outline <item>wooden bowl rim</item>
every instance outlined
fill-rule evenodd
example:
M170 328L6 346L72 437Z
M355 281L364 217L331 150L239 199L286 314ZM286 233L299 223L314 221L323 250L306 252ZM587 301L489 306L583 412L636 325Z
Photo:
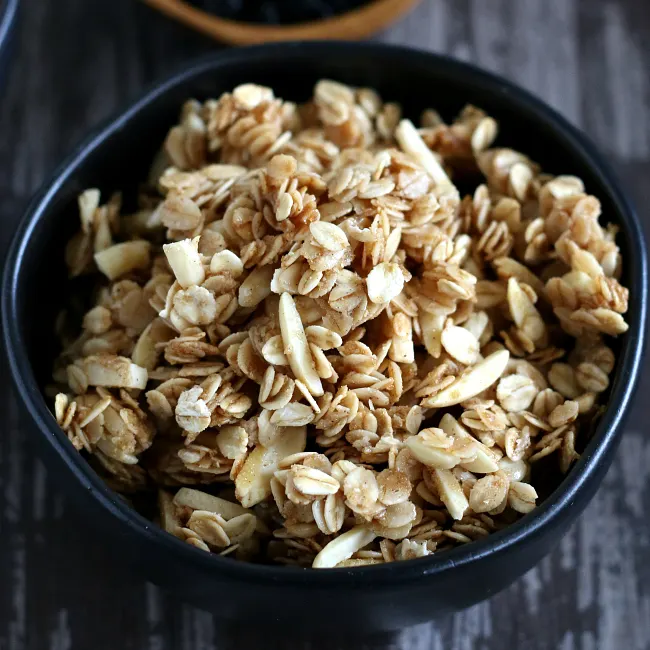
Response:
M380 30L411 9L419 0L375 0L366 5L335 16L320 20L289 25L275 25L255 24L221 18L191 5L183 0L144 0L147 4L174 19L206 35L230 44L241 45L284 40L342 39L346 40L362 38Z

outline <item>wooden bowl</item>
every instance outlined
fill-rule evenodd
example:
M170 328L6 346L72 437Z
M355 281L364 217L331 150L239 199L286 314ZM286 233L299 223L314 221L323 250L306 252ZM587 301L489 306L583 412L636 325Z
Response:
M143 0L149 5L178 21L206 35L228 44L237 45L246 45L273 41L334 39L353 40L364 38L386 27L417 4L420 0L376 0L360 8L326 19L289 25L276 25L256 24L224 19L197 8L182 0Z

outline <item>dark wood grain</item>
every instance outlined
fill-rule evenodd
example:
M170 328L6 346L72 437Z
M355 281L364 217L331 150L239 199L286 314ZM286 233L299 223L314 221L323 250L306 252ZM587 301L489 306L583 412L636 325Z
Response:
M504 593L463 613L390 635L328 643L225 629L209 615L179 603L132 575L65 503L25 437L8 385L7 369L0 363L0 636L0 650L206 650L238 648L376 648L414 650L459 650L480 649L645 650L650 647L650 442L645 427L649 409L638 399L613 467L589 508L552 554ZM650 76L650 3L637 0L427 0L413 13L378 38L451 54L505 75L537 93L590 134L611 159L646 217L650 198ZM31 194L84 134L153 81L193 56L218 48L215 44L164 19L133 0L24 0L18 47L0 99L0 251L7 243L16 220ZM650 384L647 371L639 392L647 394Z

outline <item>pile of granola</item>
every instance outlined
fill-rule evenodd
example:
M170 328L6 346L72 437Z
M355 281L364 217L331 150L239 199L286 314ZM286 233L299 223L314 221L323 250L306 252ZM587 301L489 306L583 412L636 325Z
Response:
M548 175L521 152L491 146L498 132L495 120L470 105L449 125L433 110L424 112L419 129L374 91L322 79L309 102L301 106L276 98L271 89L247 83L213 101L185 103L178 123L169 132L136 212L123 215L119 195L102 205L98 189L88 189L79 198L81 229L65 250L71 277L93 273L97 281L92 305L73 336L68 326L80 324L70 311L57 322L63 350L54 368L56 418L76 449L84 451L113 487L135 500L157 488L160 526L202 550L247 560L318 567L360 566L420 557L488 535L534 509L538 496L535 486L558 467L567 473L592 421L599 415L616 359L605 338L625 333L628 290L618 283L622 263L614 225L599 225L600 205L577 177ZM462 197L457 187L471 187L474 193Z

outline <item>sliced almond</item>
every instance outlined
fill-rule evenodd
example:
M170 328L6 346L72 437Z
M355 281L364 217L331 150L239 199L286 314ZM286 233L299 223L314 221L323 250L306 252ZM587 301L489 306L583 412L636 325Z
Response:
M158 503L160 515L160 526L167 532L180 537L181 522L178 515L176 506L170 493L165 490L158 490Z
M94 386L134 389L145 389L148 378L148 373L146 369L137 365L127 358L119 356L107 355L97 355L84 358L82 362L82 368L89 385Z
M156 366L160 353L156 348L156 343L151 335L151 332L153 323L150 323L141 334L137 341L132 353L133 362L149 371L153 370Z
M395 130L395 137L403 151L409 154L419 162L419 163L438 185L451 185L451 181L436 157L423 141L419 133L411 121L407 119L402 119Z
M323 388L319 377L316 371L300 316L292 296L286 292L280 297L279 314L280 325L284 347L284 351L293 372L307 387L313 396L323 396Z
M454 519L459 520L463 517L465 512L469 507L469 503L458 480L450 470L446 469L433 469L433 476L440 498L447 508L449 512Z
M93 223L96 210L99 208L100 200L100 191L95 188L90 188L82 192L78 197L78 203L81 225L83 232L90 233Z
M431 313L423 311L419 315L419 319L422 339L425 346L430 355L436 358L440 357L442 350L441 338L446 318L445 314L441 313Z
M256 267L246 278L242 283L239 289L238 296L239 303L242 307L249 308L255 307L265 299L271 292L271 281L275 270L273 266L268 265L266 266Z
M198 240L185 239L181 241L163 245L163 250L175 276L182 288L186 289L192 286L202 284L205 279L205 273L201 257L198 251Z
M173 500L176 505L180 507L184 506L197 510L201 510L210 511L220 515L227 520L248 513L247 509L240 505L201 491L185 487L178 490Z
M507 476L511 482L515 482L522 481L527 476L529 468L527 463L522 459L515 461L512 460L506 456L505 456L498 461L498 469ZM512 486L515 483L511 483Z
M242 261L236 254L227 249L214 254L210 263L210 272L214 274L221 273L228 273L234 277L238 277L243 273L244 269Z
M486 474L498 471L499 467L498 462L498 456L486 446L478 441L450 414L446 413L441 419L439 426L447 435L455 438L470 439L475 443L476 449L476 458L473 460L460 462L460 466L470 472Z
M508 362L509 354L508 350L498 350L476 364L449 386L430 398L423 400L422 405L428 407L440 408L457 404L472 398L490 387L503 373Z
M151 246L149 242L142 240L135 240L114 245L99 252L95 253L94 258L98 268L110 280L114 280L127 274L135 270L148 268L150 265L150 250Z
M267 527L262 520L257 517L250 511L239 504L224 499L201 491L190 488L181 488L173 498L173 503L179 507L188 507L194 510L201 510L213 512L221 516L224 520L228 521L234 518L244 515L250 515L255 516L257 532L268 533Z
M281 461L287 456L304 451L306 444L306 427L287 427L270 448L259 445L250 453L235 480L236 496L244 508L249 508L266 499L271 493L271 480Z
M337 537L326 545L317 555L314 559L312 566L314 568L331 568L348 559L355 553L370 543L375 539L376 534L364 526L357 526Z
M450 469L458 465L461 459L456 456L452 453L428 444L419 436L414 436L406 439L406 445L414 457L420 462L429 467L441 469Z

